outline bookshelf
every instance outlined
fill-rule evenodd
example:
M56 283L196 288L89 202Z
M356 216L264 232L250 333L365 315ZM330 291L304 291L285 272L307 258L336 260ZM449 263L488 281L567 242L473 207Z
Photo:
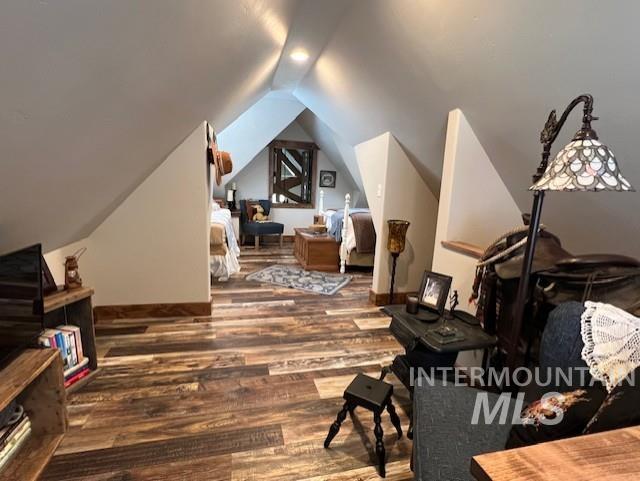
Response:
M85 356L89 358L90 374L69 387L66 392L72 393L80 389L92 380L99 371L97 359L92 301L94 290L89 287L83 287L71 290L59 291L45 297L44 301L45 323L46 328L54 328L62 324L71 324L80 327L82 342L82 348Z
M0 472L0 481L36 481L61 441L67 428L66 395L64 383L61 358L59 352L53 349L26 349L1 370L3 381L0 385L0 410L8 406L11 401L17 398L24 408L31 422L31 433L26 442Z

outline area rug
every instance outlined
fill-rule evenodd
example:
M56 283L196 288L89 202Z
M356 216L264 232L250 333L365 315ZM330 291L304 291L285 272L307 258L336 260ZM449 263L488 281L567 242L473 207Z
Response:
M328 273L316 271L306 271L299 266L293 265L274 265L250 274L245 279L259 282L272 284L284 287L292 288L324 295L332 295L336 293L343 287L351 281L352 276L341 274Z

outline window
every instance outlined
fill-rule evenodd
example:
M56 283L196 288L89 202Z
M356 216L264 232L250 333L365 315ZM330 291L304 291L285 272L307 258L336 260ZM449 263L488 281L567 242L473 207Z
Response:
M314 143L276 140L269 145L269 169L270 189L269 193L273 206L280 207L315 208L315 188L316 160L318 147Z

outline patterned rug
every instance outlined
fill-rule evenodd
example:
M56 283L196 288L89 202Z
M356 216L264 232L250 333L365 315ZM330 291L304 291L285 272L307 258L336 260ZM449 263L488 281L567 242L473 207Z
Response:
M302 267L294 265L274 265L250 274L245 278L249 280L277 285L325 295L333 295L352 280L352 276L341 274L328 273L316 271L305 271Z

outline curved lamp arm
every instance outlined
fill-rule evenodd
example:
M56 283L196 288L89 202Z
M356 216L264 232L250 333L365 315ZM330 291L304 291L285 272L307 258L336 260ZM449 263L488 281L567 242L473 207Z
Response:
M559 121L556 117L556 109L551 111L543 129L540 134L540 141L543 145L542 160L533 178L535 184L541 178L547 167L551 147L565 123L569 115L580 103L584 103L583 111L582 126L580 130L574 135L574 140L583 139L598 139L597 135L591 127L591 121L599 119L592 116L593 106L593 97L589 94L582 94L574 99L567 107L561 115Z
M534 198L528 232L527 241L524 252L520 279L517 294L510 339L511 345L508 352L507 365L511 370L516 367L519 355L518 350L518 341L524 320L525 310L529 300L529 284L538 230L540 223L541 214L545 191L537 190L533 194ZM573 140L586 139L597 139L597 134L591 129L591 121L598 119L592 116L593 106L593 97L587 93L574 98L561 115L559 121L556 117L556 111L552 110L540 135L540 140L543 145L542 160L533 178L535 184L543 175L547 168L551 147L565 123L569 115L578 104L584 103L581 129L575 135Z

